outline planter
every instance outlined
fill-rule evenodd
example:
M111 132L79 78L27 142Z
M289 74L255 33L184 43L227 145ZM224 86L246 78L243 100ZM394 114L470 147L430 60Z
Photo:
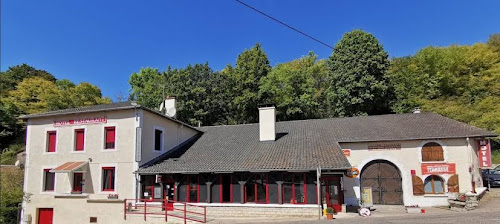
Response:
M326 217L327 220L333 220L333 214L327 214Z
M118 199L118 194L109 194L107 198L110 199Z
M406 207L407 214L408 213L421 213L422 211L423 210L419 207Z

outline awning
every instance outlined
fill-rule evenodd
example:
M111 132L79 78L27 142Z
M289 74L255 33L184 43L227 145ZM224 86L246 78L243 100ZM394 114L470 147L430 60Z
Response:
M84 171L82 168L89 163L87 161L83 162L82 161L78 161L76 162L67 162L51 170L50 171L50 172L55 173L68 173L76 171Z

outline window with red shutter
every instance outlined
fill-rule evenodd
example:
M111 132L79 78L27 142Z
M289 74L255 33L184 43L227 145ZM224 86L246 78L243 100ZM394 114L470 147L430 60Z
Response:
M56 152L56 131L50 131L48 132L47 133L47 152Z
M106 127L105 130L105 149L114 149L115 147L115 127Z
M75 151L83 151L84 149L84 136L85 134L84 129L79 129L75 130Z
M102 170L102 190L105 191L114 191L115 187L115 168L113 167L103 167Z

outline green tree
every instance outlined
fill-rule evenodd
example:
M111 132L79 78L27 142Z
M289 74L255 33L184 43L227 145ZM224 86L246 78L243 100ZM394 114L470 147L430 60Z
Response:
M262 79L260 91L262 98L277 104L277 114L278 120L291 120L317 118L322 117L326 115L324 105L325 91L328 86L326 81L328 72L324 61L317 61L317 56L310 51L309 55L293 61L280 64L274 67L268 75Z
M498 53L500 53L500 33L498 33L490 35L489 39L488 39L487 43L492 49Z
M329 70L329 78L330 86L327 91L327 97L332 116L348 116L374 114L384 113L388 111L387 97L388 89L386 81L385 74L389 66L388 54L373 35L361 30L355 30L346 33L335 47L327 62Z
M15 90L10 91L7 98L5 100L15 106L23 113L29 114L36 113L46 112L47 111L61 109L61 103L59 100L61 96L61 90L57 87L55 83L40 77L35 77L31 78L27 78L22 81L17 85Z
M131 86L131 98L137 100L139 104L151 108L157 108L163 100L163 89L166 85L165 79L156 68L141 68L138 73L133 73L129 79L129 83Z
M0 73L0 90L1 96L4 96L11 90L20 82L25 78L38 77L43 78L49 81L53 82L56 80L55 77L46 71L36 69L26 64L21 64L23 65L10 66L6 72Z
M271 69L268 58L260 44L257 44L249 50L246 50L238 56L236 66L228 72L230 72L231 84L233 96L232 95L231 112L232 112L231 117L232 122L240 124L243 123L247 123L256 122L258 118L258 104L264 102L260 102L259 89L261 79L267 75Z

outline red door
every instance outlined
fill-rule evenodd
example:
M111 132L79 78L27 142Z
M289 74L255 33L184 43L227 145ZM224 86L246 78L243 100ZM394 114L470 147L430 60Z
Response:
M331 207L337 212L341 212L341 206L343 202L343 193L341 189L340 177L325 177L327 178L322 178L321 184L323 205L324 204L328 205L327 206L327 207Z
M39 208L39 215L38 224L53 224L53 208Z

